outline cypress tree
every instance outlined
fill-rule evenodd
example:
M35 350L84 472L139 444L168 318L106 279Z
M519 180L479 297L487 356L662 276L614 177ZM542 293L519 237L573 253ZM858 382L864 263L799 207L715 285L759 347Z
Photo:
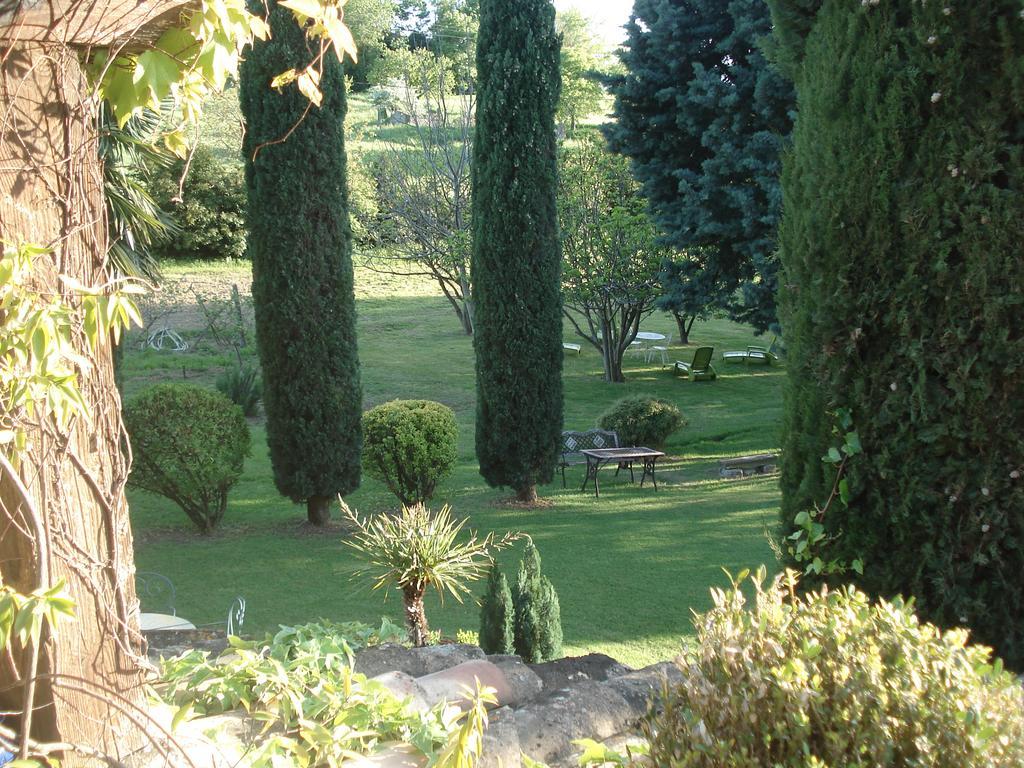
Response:
M560 657L562 653L562 631L558 598L552 583L541 573L541 557L531 541L525 547L513 597L514 607L514 650L527 662L538 663Z
M541 588L540 556L534 545L529 541L524 550L524 555L519 568L514 595L514 646L517 654L530 663L538 663L543 661L541 650L541 626L538 599Z
M863 560L862 586L879 595L913 595L923 616L944 626L969 624L976 640L990 644L1013 666L1024 667L1024 365L1024 263L1019 250L1024 237L1024 26L1016 0L932 3L898 0L864 3L859 0L771 0L782 62L796 80L799 102L792 155L783 170L784 213L780 236L784 288L781 295L788 354L783 457L783 534L792 530L794 514L826 499L832 482L821 466L837 409L850 411L864 450L848 464L849 507L831 507L825 521L836 557Z
M541 580L541 585L538 609L541 630L540 635L540 651L543 658L548 661L562 657L563 653L563 636L560 615L560 605L556 591L552 582L544 575Z
M554 28L555 12L550 0L481 0L477 56L478 90L472 176L473 225L472 272L476 305L474 338L477 388L476 450L481 473L489 485L513 487L520 501L535 501L537 484L552 481L562 426L560 251L556 209L556 145L554 119L559 93L559 40Z
M277 490L296 502L306 502L309 521L319 525L328 521L330 498L356 490L360 482L361 392L357 351L343 125L346 103L342 65L331 50L324 57L321 106L312 106L293 84L279 92L270 88L271 78L290 68L304 68L311 58L306 39L290 12L271 0L268 7L272 39L256 42L241 66L240 101L247 125L243 145L248 196L248 253L252 261L256 332L263 373L267 435Z
M795 100L792 85L770 66L759 45L771 34L771 18L764 0L636 0L620 55L626 74L607 80L614 97L614 121L603 127L613 149L629 157L656 222L671 245L688 253L688 260L675 269L668 265L661 278L666 292L660 306L681 316L692 315L716 305L728 309L733 318L764 330L776 324L775 292L777 287L776 230L781 201L779 182L782 148L791 129L791 113Z
M514 654L514 611L512 595L506 579L495 564L492 568L489 576L487 590L481 602L481 621L479 637L481 647L487 654Z

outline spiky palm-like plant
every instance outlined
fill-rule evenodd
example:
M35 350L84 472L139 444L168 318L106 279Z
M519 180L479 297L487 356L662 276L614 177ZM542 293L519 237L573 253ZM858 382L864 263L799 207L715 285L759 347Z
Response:
M429 629L423 599L428 588L434 587L443 603L446 593L461 603L463 595L470 594L468 583L484 577L492 565L491 551L505 548L521 536L517 533L508 533L499 539L492 532L480 540L475 532L468 530L468 540L459 541L459 536L466 524L466 519L456 520L447 504L432 514L423 504L404 508L397 517L384 514L362 519L352 510L346 509L345 514L356 530L352 540L345 542L369 563L356 574L375 578L374 589L396 587L402 592L405 620L414 646L425 646Z

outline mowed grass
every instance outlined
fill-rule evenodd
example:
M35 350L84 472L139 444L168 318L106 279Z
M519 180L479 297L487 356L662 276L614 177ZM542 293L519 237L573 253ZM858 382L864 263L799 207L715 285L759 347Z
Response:
M397 397L439 400L454 409L460 426L458 467L441 485L432 505L449 504L479 532L519 530L533 537L543 557L544 569L559 590L567 654L602 651L634 666L673 656L692 629L691 611L710 607L709 587L726 583L722 570L775 564L764 530L775 523L778 495L775 478L723 482L717 478L717 458L777 449L782 369L719 365L718 381L694 383L678 379L658 365L627 357L625 385L602 382L599 356L592 347L564 360L565 428L588 429L617 398L636 393L662 397L678 405L689 423L668 441L668 459L658 469L659 489L639 488L609 468L602 473L602 497L579 491L583 468L568 469L569 488L563 490L560 479L540 490L550 506L526 510L507 505L508 490L488 488L479 474L473 450L475 397L472 340L462 333L445 299L423 280L387 278L360 267L357 271L358 326L365 408ZM221 530L208 538L194 533L184 513L168 500L138 491L129 492L138 568L166 574L176 585L178 613L198 623L221 621L233 596L240 593L249 601L245 632L258 634L284 624L317 619L378 621L381 614L400 620L400 596L371 590L367 578L352 578L359 562L343 541L343 528L313 533L304 523L305 509L280 496L274 486L262 422L252 421L253 453L233 491ZM182 353L142 351L132 344L124 364L125 389L129 398L147 383L184 380L208 386L233 358L229 352L212 349ZM690 347L673 347L671 358L688 359L697 343L738 350L755 341L749 330L721 319L695 325ZM194 281L248 286L248 264L167 266L167 284ZM449 635L479 625L476 605L431 597L427 607L431 625ZM345 500L363 515L394 510L397 503L379 483L365 476L362 487ZM672 319L657 312L642 324L643 330L674 331ZM512 579L521 550L500 553L498 560Z

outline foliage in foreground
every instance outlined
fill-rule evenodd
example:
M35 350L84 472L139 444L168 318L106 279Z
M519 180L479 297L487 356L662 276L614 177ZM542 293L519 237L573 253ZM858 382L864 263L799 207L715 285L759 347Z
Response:
M428 588L433 587L442 601L446 593L461 603L463 595L470 594L467 583L483 578L491 564L491 550L503 549L519 538L519 534L508 534L497 540L493 532L479 540L473 531L465 542L457 541L467 519L455 521L447 504L438 513L432 513L423 505L403 508L398 516L382 514L365 520L346 507L346 517L355 530L351 538L344 542L369 563L358 575L368 575L375 580L373 589L397 587L402 592L405 620L413 645L420 646L427 645L429 629L423 598Z
M324 52L319 83L324 97L314 109L302 94L290 89L282 93L271 87L271 79L284 69L300 67L309 55L305 34L294 23L287 7L271 1L268 7L273 39L256 42L241 66L240 103L247 122L243 148L246 159L248 253L253 262L253 294L258 345L264 380L263 404L275 483L280 493L297 503L306 502L308 521L319 526L329 520L331 499L358 489L361 477L361 388L356 334L344 133L346 102L343 69L334 51Z
M679 409L673 404L661 399L645 396L634 396L619 400L606 412L600 417L599 426L603 429L615 431L618 435L620 445L659 448L663 447L668 437L686 423Z
M471 267L476 306L474 338L477 388L476 449L481 474L489 485L512 487L521 502L535 501L537 484L552 481L563 420L560 267L560 251L556 205L557 167L554 116L560 89L559 38L554 29L555 11L549 0L484 0L480 4L480 25L477 49L478 95L472 169L472 210L473 230Z
M378 406L363 414L364 449L363 460L366 473L381 481L406 507L421 504L432 499L438 482L452 471L456 462L458 429L454 411L443 404L424 400L395 400Z
M1024 23L1015 0L932 3L892 0L880 3L830 2L811 12L803 0L773 0L782 57L797 83L799 106L793 149L783 171L784 213L779 239L785 278L780 296L788 353L782 456L782 521L790 534L795 515L827 497L833 479L819 459L832 441L832 412L848 409L865 450L846 466L850 494L847 507L833 510L824 523L835 559L866 564L857 585L875 595L913 594L923 617L942 626L966 625L1015 669L1024 670L1024 420L1024 332L1021 198L1024 193L1024 102L1020 64L1024 55Z
M250 432L241 409L219 393L190 384L164 384L150 387L126 405L124 419L135 459L128 484L166 497L181 507L202 533L210 533L221 520L226 509L228 492L241 475L244 461L250 450Z
M529 663L539 663L556 659L563 655L562 644L563 637L558 596L552 583L541 571L541 557L532 540L526 544L513 595L514 611L514 651Z
M267 768L284 764L298 768L339 764L357 755L369 755L392 742L408 743L427 756L432 766L472 766L480 752L482 732L487 720L484 705L494 700L487 690L477 690L462 726L460 710L441 703L428 711L417 710L408 699L398 699L389 689L353 671L353 653L363 647L403 639L402 630L385 619L379 630L357 623L320 622L285 628L261 642L246 643L232 637L232 648L215 660L206 652L194 650L162 662L161 681L156 690L163 700L179 708L175 720L194 715L211 715L241 708L266 726L244 763L252 768Z
M997 768L1024 764L1024 688L984 646L967 644L967 630L944 631L916 619L912 601L873 602L854 587L797 595L795 572L787 571L765 586L763 569L753 578L754 606L748 609L741 587L743 573L728 590L712 589L715 608L697 619L698 646L678 659L685 681L664 694L659 708L646 722L651 765L681 768L795 768L917 766L924 768Z

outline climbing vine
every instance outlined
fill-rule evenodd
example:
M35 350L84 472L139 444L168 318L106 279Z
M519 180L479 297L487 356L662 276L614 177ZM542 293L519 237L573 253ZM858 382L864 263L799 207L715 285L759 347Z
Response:
M197 125L206 99L213 92L222 90L230 78L237 76L241 53L256 39L265 39L271 34L267 21L247 10L245 0L203 0L199 8L183 20L184 24L165 30L152 46L140 52L101 49L92 57L90 72L95 83L97 96L109 104L119 126L123 126L131 117L148 109L158 110L165 99L173 98L178 108L179 121L162 134L162 140L171 151L183 157L188 149L188 128ZM319 88L324 56L332 49L341 61L347 55L355 61L357 53L351 32L343 21L345 0L284 0L278 4L290 10L311 44L311 60L302 68L293 68L278 74L270 84L277 89L294 83L312 103L319 106L323 97Z

